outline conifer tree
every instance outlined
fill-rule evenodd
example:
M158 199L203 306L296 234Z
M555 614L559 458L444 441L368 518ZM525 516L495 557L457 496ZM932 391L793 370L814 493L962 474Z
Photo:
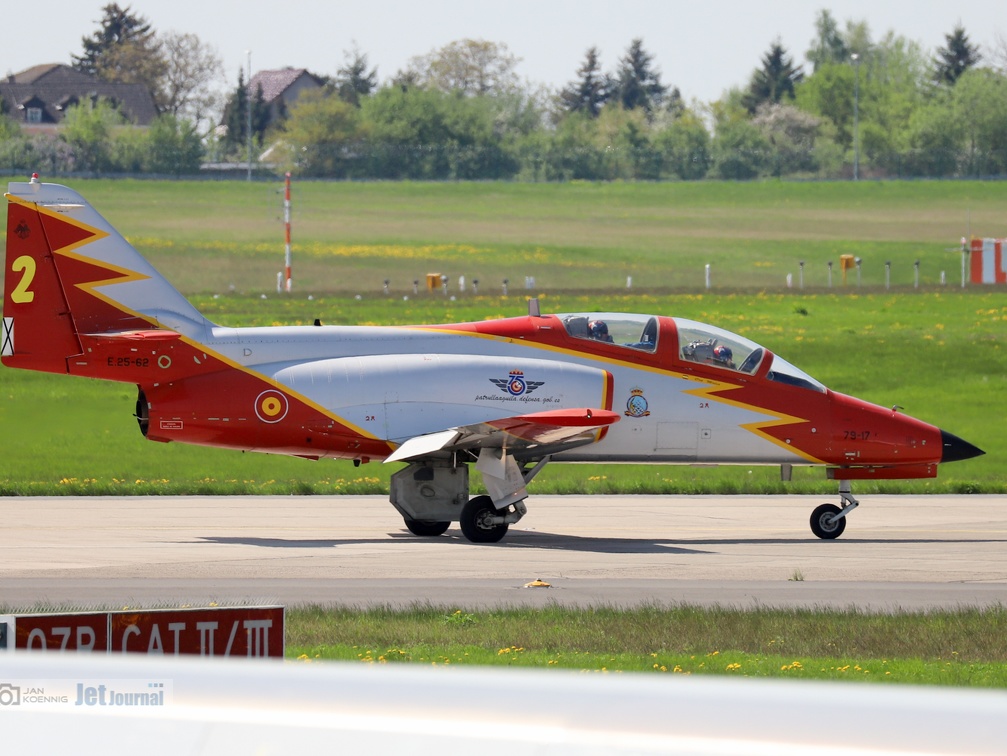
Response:
M936 68L935 77L938 82L953 86L965 71L977 65L981 59L978 46L971 44L963 26L957 25L951 34L945 35L946 46L938 49L935 62Z
M762 59L762 67L753 72L748 89L743 98L743 104L753 115L760 105L767 102L779 103L785 96L791 100L795 98L795 85L803 79L803 73L800 66L795 66L792 59L788 56L780 41L776 40Z
M626 54L621 60L615 79L616 95L619 101L626 110L642 109L650 116L663 104L668 94L668 88L661 83L659 72L653 68L653 57L643 49L642 40L638 38L633 40Z
M560 94L560 100L564 109L568 112L585 114L593 118L597 117L603 107L610 97L611 83L608 77L601 72L599 58L600 54L597 47L592 47L587 50L584 62L577 71L578 79L567 86Z
M346 52L344 65L337 72L335 83L336 90L340 99L356 107L360 106L360 98L371 94L377 88L377 68L372 68L368 71L368 58L355 47L352 52Z

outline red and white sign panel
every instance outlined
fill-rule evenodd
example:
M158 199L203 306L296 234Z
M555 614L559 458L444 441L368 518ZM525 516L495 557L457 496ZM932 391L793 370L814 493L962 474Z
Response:
M14 623L14 642L11 647L17 650L108 652L108 614L103 612L59 615L38 615L16 616Z
M284 608L234 608L123 612L110 613L111 652L180 655L256 657L282 657L284 640Z
M140 653L147 654L282 658L284 653L284 607L243 607L166 610L143 610L73 614L22 615L4 618L6 648L40 651L77 651L111 653Z
M972 238L971 243L971 282L975 284L1007 284L1007 258L1004 254L1004 248L1007 244L1007 239L980 238Z

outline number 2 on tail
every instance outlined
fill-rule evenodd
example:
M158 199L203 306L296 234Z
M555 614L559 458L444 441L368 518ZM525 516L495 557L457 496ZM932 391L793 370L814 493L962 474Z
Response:
M20 281L15 287L11 293L11 299L13 303L20 304L33 302L34 298L34 292L30 288L36 273L36 262L32 257L25 255L15 259L12 264L12 271L16 273L23 271L24 273Z

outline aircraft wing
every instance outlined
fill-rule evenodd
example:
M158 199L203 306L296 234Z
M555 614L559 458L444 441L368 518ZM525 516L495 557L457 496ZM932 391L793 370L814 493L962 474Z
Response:
M577 408L537 412L446 429L442 431L414 437L404 442L384 462L393 462L419 458L440 452L482 449L505 449L511 453L535 447L575 446L597 442L604 434L604 429L620 419L620 414L608 410L592 408Z

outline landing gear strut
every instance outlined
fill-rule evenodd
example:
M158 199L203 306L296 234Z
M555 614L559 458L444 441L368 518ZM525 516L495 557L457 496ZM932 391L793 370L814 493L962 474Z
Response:
M842 508L832 504L822 504L813 510L810 520L810 526L814 535L822 539L830 540L838 538L845 531L847 515L860 504L852 495L850 480L840 480L839 493L843 504Z
M510 525L519 521L527 512L524 500L527 496L526 486L551 459L546 456L534 462L519 462L503 449L482 448L476 463L489 494L470 499L467 460L456 457L429 459L414 462L391 476L391 502L400 513L409 532L422 537L437 537L446 532L452 522L459 522L463 535L472 543L497 543L504 537Z

